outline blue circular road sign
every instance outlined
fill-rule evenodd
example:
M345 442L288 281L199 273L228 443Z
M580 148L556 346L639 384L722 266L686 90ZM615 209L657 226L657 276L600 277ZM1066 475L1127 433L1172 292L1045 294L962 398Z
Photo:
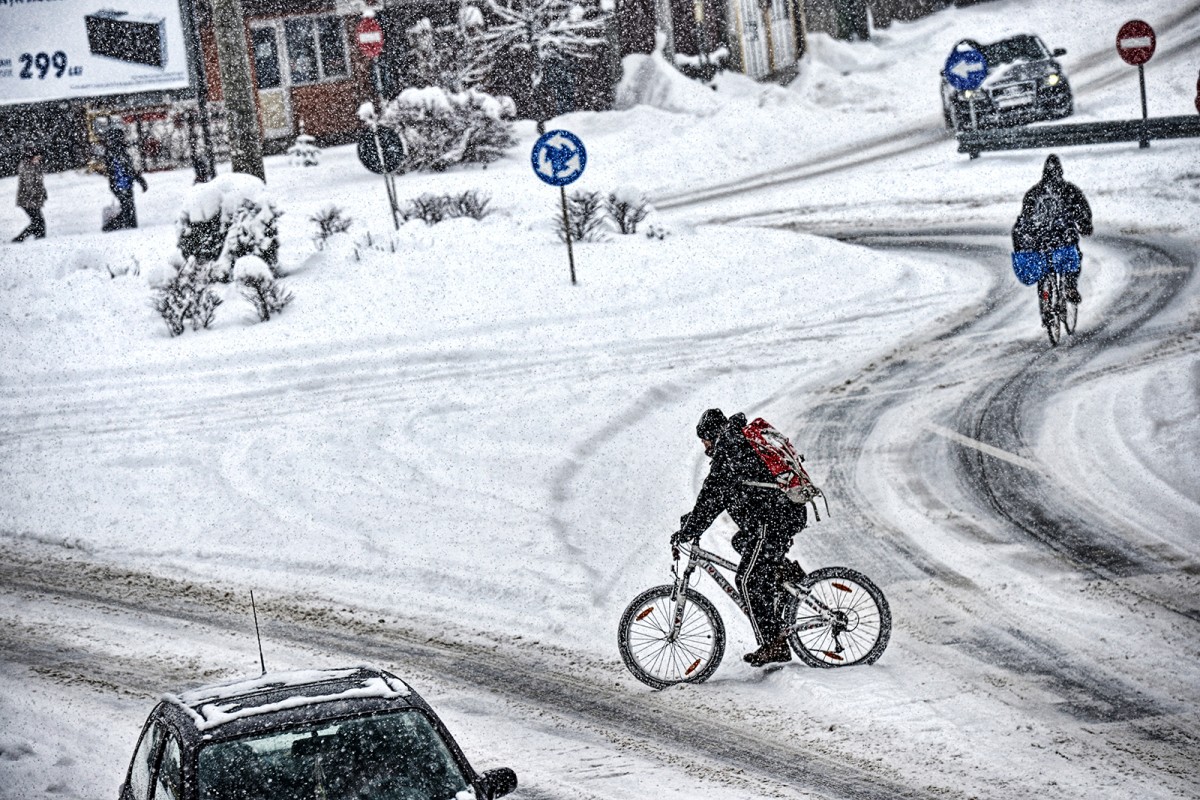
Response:
M531 162L536 176L546 183L555 186L565 186L577 180L585 170L587 159L586 150L581 139L566 130L554 130L546 133L537 140L531 152Z
M946 61L943 73L947 82L957 91L972 90L978 87L986 77L988 70L987 60L981 51L972 48L954 50Z

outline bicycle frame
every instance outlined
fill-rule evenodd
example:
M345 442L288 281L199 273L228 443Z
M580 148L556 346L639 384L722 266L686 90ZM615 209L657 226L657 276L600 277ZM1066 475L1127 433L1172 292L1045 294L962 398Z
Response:
M738 565L700 547L698 543L682 543L672 550L674 556L681 550L687 554L687 562L680 573L678 556L674 559L673 568L675 578L671 601L675 606L671 637L676 638L682 626L686 603L686 595L684 591L695 569L701 567L749 619L749 611L744 598L725 576L719 572L718 566L736 572ZM796 597L803 597L809 605L824 614L833 616L836 611L814 597L807 587L784 581L783 586L784 591ZM796 632L824 627L825 622L796 622L784 630L782 637L786 637Z

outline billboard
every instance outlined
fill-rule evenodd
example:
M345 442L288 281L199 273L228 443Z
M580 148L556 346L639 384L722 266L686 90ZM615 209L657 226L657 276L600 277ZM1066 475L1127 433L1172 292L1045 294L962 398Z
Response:
M0 0L0 105L26 104L73 98L83 98L187 88L190 84L183 22L179 2L156 0Z

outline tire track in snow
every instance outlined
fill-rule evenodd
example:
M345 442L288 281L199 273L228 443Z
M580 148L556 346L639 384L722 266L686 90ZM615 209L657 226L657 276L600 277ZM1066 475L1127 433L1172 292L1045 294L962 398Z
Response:
M751 786L764 781L780 796L872 799L937 797L942 793L902 785L885 768L824 748L816 731L808 741L779 741L697 703L680 706L668 693L639 694L637 703L611 679L621 668L614 663L592 662L573 653L510 642L499 645L475 640L453 641L398 626L378 625L332 613L329 607L285 598L261 602L259 611L264 639L382 664L413 664L420 673L436 675L442 681L484 691L529 709L541 709L598 732L617 746L639 751L667 763L689 755L701 760L707 773L733 772L722 779L736 786L745 777L750 795L758 793ZM209 636L248 635L243 598L216 586L172 579L62 556L44 549L0 544L0 593L18 593L47 602L72 601L98 611L109 608L137 615L145 625L188 623ZM105 667L106 656L77 649L69 650L70 662L85 671L94 663L107 682L119 690L126 688L121 664ZM53 668L61 647L45 646L6 651L4 661ZM138 669L132 689L143 692L153 677ZM545 791L532 796L553 796Z

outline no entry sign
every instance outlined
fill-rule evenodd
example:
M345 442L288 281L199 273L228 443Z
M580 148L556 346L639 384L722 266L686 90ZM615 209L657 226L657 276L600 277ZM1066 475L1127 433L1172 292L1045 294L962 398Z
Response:
M1127 63L1131 65L1139 66L1149 61L1155 51L1156 41L1154 32L1150 25L1140 20L1132 20L1125 23L1120 29L1117 35L1116 44L1119 56Z
M359 49L366 59L375 59L382 53L384 40L382 29L377 21L371 17L363 17L357 26L356 35Z

